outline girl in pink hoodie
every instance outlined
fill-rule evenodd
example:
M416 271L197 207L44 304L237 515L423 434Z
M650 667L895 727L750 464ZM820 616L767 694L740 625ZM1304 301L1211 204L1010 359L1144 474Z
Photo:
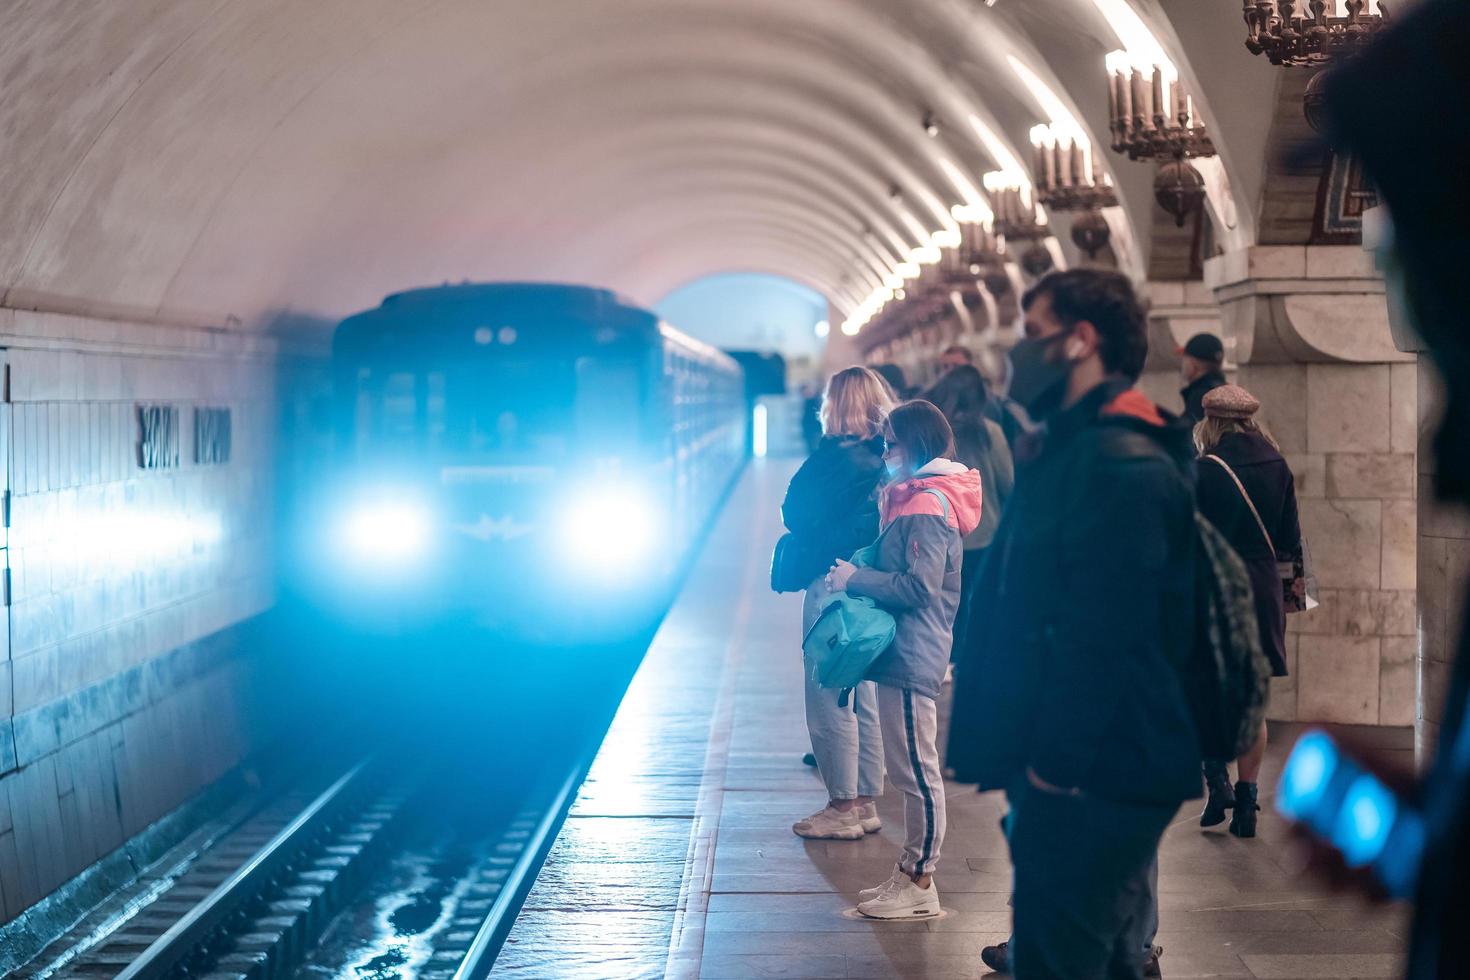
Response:
M890 477L880 499L881 530L874 564L859 569L840 559L828 575L830 587L871 598L895 616L896 632L893 644L871 667L867 678L875 681L889 778L905 797L906 846L891 878L881 886L863 891L859 911L873 918L922 918L937 915L941 906L931 878L945 830L944 793L937 749L937 699L949 660L954 619L959 602L964 537L979 523L982 500L980 473L954 461L953 432L941 412L928 401L912 401L895 408L884 425L885 463Z

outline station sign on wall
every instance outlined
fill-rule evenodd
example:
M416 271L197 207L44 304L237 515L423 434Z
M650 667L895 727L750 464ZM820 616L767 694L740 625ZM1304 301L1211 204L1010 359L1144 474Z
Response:
M137 410L139 424L138 465L141 469L156 470L178 468L181 460L181 408L173 405L139 405ZM193 462L203 465L228 463L231 452L231 410L227 407L195 407L193 411Z
M140 468L147 470L176 468L180 463L179 443L180 411L178 407L169 405L139 405L138 412L140 429L138 461Z
M231 410L226 407L196 407L194 411L194 459L197 464L222 464L229 461L231 446Z

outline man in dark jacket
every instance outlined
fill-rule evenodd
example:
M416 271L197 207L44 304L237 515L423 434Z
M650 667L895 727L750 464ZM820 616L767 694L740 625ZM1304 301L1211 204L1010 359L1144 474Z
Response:
M1127 279L1113 272L1080 269L1049 275L1024 296L1027 335L1018 353L1011 393L1044 426L1019 473L1012 505L1004 515L982 581L984 635L960 666L949 758L959 780L1006 790L1010 800L1015 932L1009 958L1020 980L1141 976L1155 911L1149 879L1162 833L1183 801L1200 794L1198 741L1175 667L1191 647L1193 514L1190 431L1132 388L1146 354L1144 314Z
M1208 333L1200 333L1193 336L1179 351L1181 359L1181 371L1185 384L1180 393L1184 403L1184 414L1195 425L1204 419L1202 400L1206 393L1228 383L1223 371L1224 349L1222 341L1215 335Z

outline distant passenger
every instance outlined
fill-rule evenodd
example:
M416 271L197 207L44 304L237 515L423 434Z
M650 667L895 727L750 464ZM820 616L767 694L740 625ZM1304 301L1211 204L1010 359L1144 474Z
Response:
M958 652L966 649L972 635L970 614L981 561L994 535L1015 481L1012 455L1001 425L987 417L986 410L990 401L984 379L975 366L961 365L952 368L929 390L928 397L944 414L954 433L957 460L980 472L984 500L979 525L964 540L961 601L955 622L952 661L956 660Z
M905 375L901 367L896 364L885 363L872 366L872 369L880 375L889 386L894 395L895 399L900 401L906 399L909 391Z
M1203 399L1205 418L1194 430L1195 443L1202 457L1197 473L1197 505L1200 512L1222 533L1245 564L1251 581L1262 649L1271 662L1273 676L1287 676L1285 583L1281 568L1303 569L1303 549L1293 475L1270 433L1253 418L1261 404L1252 394L1237 385L1225 385L1208 392ZM1267 744L1267 729L1263 720L1257 744L1237 761L1238 781L1232 790L1226 760L1206 760L1204 767L1209 797L1200 819L1201 827L1223 823L1225 809L1234 809L1228 832L1240 838L1255 837L1257 818L1257 782Z
M1224 348L1222 341L1215 335L1207 332L1194 335L1179 351L1181 358L1181 374L1186 386L1180 391L1184 404L1184 413L1194 425L1202 421L1205 416L1201 401L1208 392L1226 384L1227 380L1223 372Z
M815 385L807 385L803 389L801 432L809 454L815 452L820 443L823 433L821 414L822 394L817 391Z
M909 919L934 916L940 913L939 896L931 878L945 834L945 795L937 749L937 700L949 660L954 619L959 604L964 536L974 530L981 517L982 491L979 473L954 460L954 436L942 413L927 401L913 401L895 408L884 425L885 463L890 478L880 500L882 529L873 566L859 568L839 559L827 577L829 588L871 598L895 616L897 631L893 645L873 663L868 676L876 682L888 776L905 797L905 845L890 879L861 893L860 913L878 919Z
M876 493L884 474L882 424L894 405L888 385L873 370L854 366L831 376L819 411L824 434L818 446L793 477L782 505L783 519L805 561L805 570L795 579L810 581L803 603L803 635L811 628L828 593L825 574L834 562L873 542L878 532ZM840 707L831 691L818 687L810 664L804 662L806 720L816 765L829 795L826 806L793 826L794 833L804 838L856 840L881 828L874 799L883 792L883 751L876 692L871 682L863 682L853 693L853 707Z
M956 344L948 347L942 352L940 360L940 369L941 375L960 367L973 366L974 360L972 350L962 345Z
M1146 357L1145 317L1128 279L1112 271L1079 269L1049 274L1023 296L1026 336L1013 353L1012 393L1044 427L1018 472L1016 489L983 569L974 616L986 626L983 640L959 666L948 760L960 780L1008 792L1015 934L1010 944L982 949L984 963L1006 963L1020 979L1138 977L1157 970L1151 938L1158 919L1153 885L1159 840L1183 801L1200 795L1198 736L1173 661L1191 642L1193 623L1179 584L1193 582L1194 506L1189 474L1195 462L1189 426L1163 412L1133 387ZM983 727L961 725L965 718L984 718Z

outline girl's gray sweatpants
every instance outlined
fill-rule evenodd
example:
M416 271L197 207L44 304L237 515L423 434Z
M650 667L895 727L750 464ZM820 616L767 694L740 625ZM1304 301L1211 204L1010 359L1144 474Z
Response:
M946 828L945 794L937 748L937 705L934 699L907 689L878 684L877 693L889 782L904 796L905 842L899 863L902 870L912 875L932 873L937 863Z

